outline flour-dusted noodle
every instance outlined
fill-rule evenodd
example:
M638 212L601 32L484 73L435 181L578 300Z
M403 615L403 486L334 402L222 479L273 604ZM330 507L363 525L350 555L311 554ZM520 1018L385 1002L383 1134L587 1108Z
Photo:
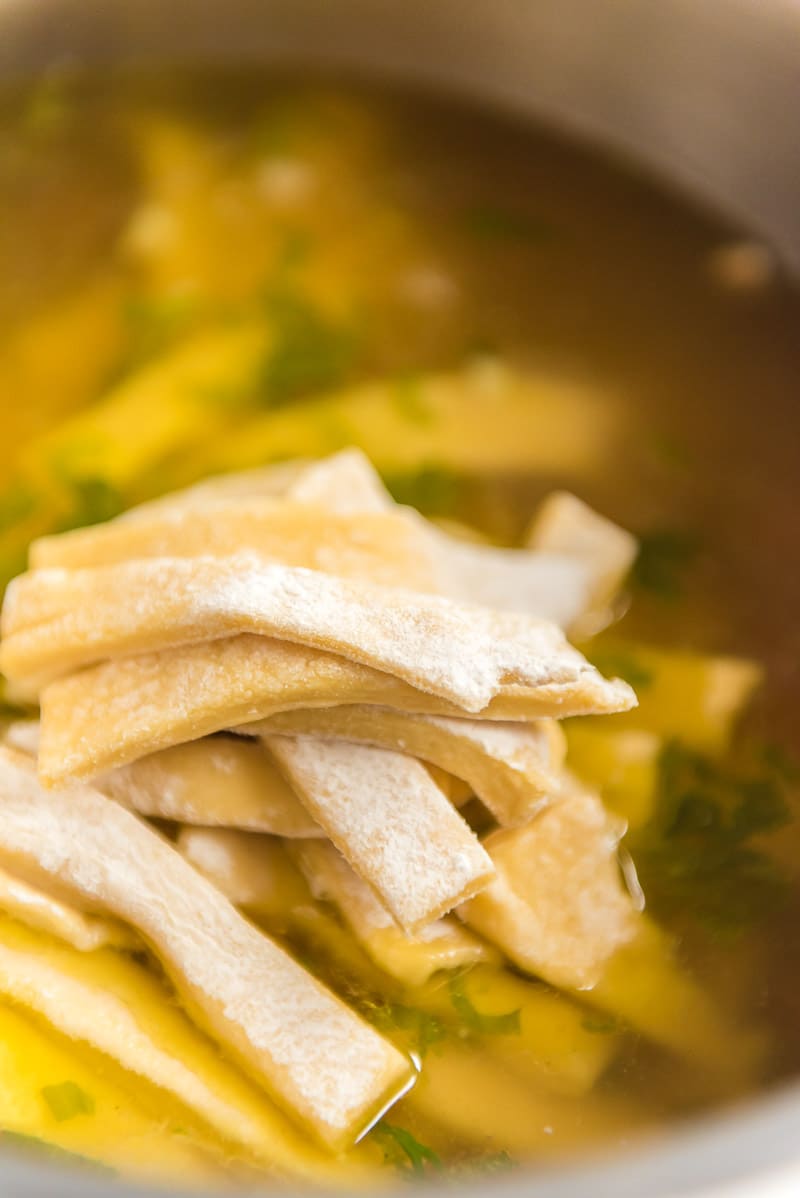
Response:
M494 876L491 862L474 834L419 762L395 752L341 742L269 736L264 741L308 809L355 870L373 888L401 927L415 933L479 890Z
M471 713L480 711L506 686L538 686L575 680L590 666L552 623L513 612L501 612L412 591L341 579L316 571L264 563L250 554L224 559L153 559L73 572L38 570L16 580L11 592L0 661L10 680L26 684L110 657L132 655L244 633L259 634L328 651L394 676L425 692L436 695ZM14 613L27 608L37 611L37 622L14 633Z
M333 903L350 929L368 954L379 967L405 985L420 986L440 970L454 969L493 959L494 950L451 917L442 918L426 926L417 935L410 935L401 929L371 889L351 868L332 843L324 841L295 841L290 850L316 897Z
M271 1094L322 1141L336 1148L350 1143L410 1084L410 1067L405 1058L303 969L290 956L240 916L227 899L185 861L173 847L121 806L83 785L61 792L45 792L37 781L33 762L10 749L0 749L0 858L46 878L94 907L131 923L155 949L192 1012Z
M463 716L457 707L381 672L316 649L248 635L103 663L52 683L41 693L42 723L39 774L48 785L74 777L87 778L157 750L292 709L355 703L373 704L438 715ZM575 679L530 688L508 687L481 712L481 718L504 721L608 713L628 709L634 700L628 684L608 680L588 665Z
M418 757L464 780L504 827L524 822L558 792L560 771L565 749L563 735L556 722L504 723L403 712L377 706L353 705L286 712L243 729L249 733L284 733L366 744Z

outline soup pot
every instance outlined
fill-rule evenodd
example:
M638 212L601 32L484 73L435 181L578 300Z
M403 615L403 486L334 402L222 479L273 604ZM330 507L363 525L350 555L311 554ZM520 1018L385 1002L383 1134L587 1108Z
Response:
M462 94L537 118L626 155L667 182L753 228L797 274L800 267L800 0L520 0L174 0L0 0L0 76L29 75L67 64L186 62L226 59L345 67L365 76L390 77ZM795 1198L800 1194L800 1082L731 1111L683 1126L627 1153L487 1180L462 1187L465 1198L485 1198L500 1190L509 1198ZM140 1190L9 1155L0 1159L0 1194L5 1198L90 1198L110 1193L142 1195Z

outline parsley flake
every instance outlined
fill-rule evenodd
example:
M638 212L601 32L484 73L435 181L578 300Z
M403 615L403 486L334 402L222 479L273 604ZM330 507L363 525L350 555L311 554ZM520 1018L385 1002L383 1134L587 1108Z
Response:
M386 477L384 482L397 503L414 507L430 516L442 516L450 514L458 509L464 492L464 479L445 469L434 466L426 466L412 473Z
M432 1171L440 1172L443 1168L441 1159L436 1152L416 1139L407 1129L381 1121L372 1132L382 1144L385 1162L394 1166L401 1175L410 1180L422 1180Z
M276 336L263 367L261 388L265 405L271 408L287 405L315 392L330 390L342 385L351 378L360 355L362 339L354 323L335 322L293 289L281 287L267 295L267 312L275 324Z
M785 824L790 818L783 777L773 771L764 771L763 760L755 765L716 761L674 742L666 746L660 757L656 812L653 821L630 846L649 905L660 915L691 915L707 933L718 938L733 938L748 925L768 917L786 897L788 883L780 868L757 839Z
M607 649L601 648L591 653L592 662L600 672L607 676L621 678L630 684L634 689L641 690L645 689L653 683L655 674L638 659L633 651L621 647Z
M640 536L639 552L632 570L632 580L639 588L666 600L678 599L683 591L685 574L694 561L699 550L698 539L692 534L678 529L661 529Z
M64 1122L82 1114L92 1115L95 1110L95 1103L93 1098L75 1082L67 1080L61 1083L43 1087L41 1091L42 1096L54 1118L59 1122Z
M372 1006L365 1014L375 1026L384 1031L400 1030L410 1032L415 1050L421 1058L425 1056L429 1048L447 1037L448 1029L437 1017L421 1010L399 1003L385 1003L378 1006Z

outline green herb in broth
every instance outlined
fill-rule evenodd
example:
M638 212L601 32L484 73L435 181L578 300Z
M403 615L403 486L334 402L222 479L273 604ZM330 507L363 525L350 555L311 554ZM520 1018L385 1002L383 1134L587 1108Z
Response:
M692 565L699 550L697 536L681 530L665 529L645 534L640 541L640 549L633 571L633 581L639 587L663 599L674 600L682 594L685 575Z
M71 487L74 506L57 526L58 532L103 522L121 514L127 505L119 491L103 479L89 477L73 480Z
M632 844L641 882L652 908L662 915L697 921L708 934L726 938L741 935L748 925L762 923L788 898L788 879L760 839L790 822L790 810L782 777L755 761L718 762L674 743L667 745L661 755L656 806L651 824Z
M92 1115L95 1110L95 1102L91 1095L76 1083L72 1081L66 1081L45 1087L41 1091L42 1095L54 1118L60 1122L74 1118L80 1115Z
M649 686L653 682L654 676L653 672L641 663L637 658L635 650L627 650L623 648L617 647L609 649L600 649L592 653L593 662L603 672L623 678L631 684L638 691Z
M421 1180L432 1171L439 1172L442 1168L442 1161L436 1152L420 1142L407 1130L384 1121L378 1125L372 1134L384 1147L385 1161L397 1170L404 1179Z
M649 732L665 741L676 740L701 751L716 755L729 751L734 745L737 723L764 684L763 669L758 663L745 658L662 648L656 645L624 641L612 634L605 634L587 647L592 660L632 682L637 679L638 708L615 719L614 732L635 729Z
M428 1180L446 1181L452 1183L472 1181L495 1174L505 1174L519 1166L506 1151L467 1156L450 1164L445 1173L443 1164L437 1154L414 1139L406 1129L389 1127L384 1123L377 1127L374 1134L384 1146L386 1163L392 1165L404 1181L413 1182Z
M620 1031L623 1026L620 1021L612 1016L605 1016L601 1014L590 1014L585 1017L582 1022L582 1027L587 1031L593 1034L604 1035L610 1035Z
M25 466L6 486L0 503L0 550L6 578L21 566L27 541L42 533L112 517L131 503L213 471L315 453L354 442L384 451L380 462L393 497L429 513L477 523L491 538L521 530L544 491L566 485L626 523L645 493L660 517L646 538L634 574L636 591L662 600L686 597L636 636L718 650L696 617L698 545L719 550L721 583L706 596L708 606L726 614L726 647L770 662L769 710L790 711L797 694L782 667L791 585L777 579L771 560L790 560L777 549L794 493L787 466L763 429L752 429L748 392L756 381L765 412L790 411L788 380L797 377L797 349L781 340L777 311L796 311L788 293L765 300L764 317L736 314L703 287L700 260L722 233L619 171L490 118L402 98L288 86L271 97L259 78L234 77L221 85L146 82L69 94L69 114L59 113L59 94L31 104L31 136L58 139L61 130L80 128L101 105L121 117L117 142L127 149L140 177L123 185L130 210L151 202L154 179L141 169L143 139L130 133L145 111L155 124L191 129L190 149L215 164L183 211L196 242L184 254L125 262L121 326L97 340L74 334L52 357L52 380L81 352L103 364L103 379L140 380L127 394L90 382L74 403L87 413L43 433L25 433L27 447L11 425L6 441ZM733 713L716 721L706 702L713 669L647 653L623 638L590 654L605 671L626 677L642 694L639 714L613 721L618 731L652 738L628 782L651 815L628 838L651 911L679 929L689 923L782 960L775 985L791 990L798 970L774 940L772 915L797 887L771 847L789 835L792 758L771 750L742 766ZM448 1062L447 1052L465 1043L475 1053L475 1078L481 1071L503 1089L511 1058L495 1055L529 1044L530 1018L512 1005L485 1013L470 996L469 974L443 975L437 996L410 993L380 973L330 911L298 912L277 931L299 957L380 1028L425 1058ZM453 361L453 346L486 341L513 370L591 375L594 400L571 407L558 397L556 412L508 438L531 447L529 463L463 449L458 409L431 401L430 369ZM653 1125L681 1112L639 1038L617 1034L627 1029L624 1019L567 1005L565 1021L573 1019L598 1045L610 1044L616 1065L586 1066L587 1089L564 1105L535 1072L524 1094L550 1102L574 1152L592 1142L592 1126L605 1146L631 1137L643 1112ZM485 1152L468 1134L423 1118L409 1098L373 1135L390 1171L411 1179L501 1171L513 1164L507 1151ZM747 518L759 496L745 486L719 514L714 496L730 489L726 479L756 454L762 486L771 486L776 539L762 545ZM689 463L704 461L705 479L686 468L654 483L647 439L648 412L676 408L663 445L691 445ZM424 307L409 314L400 284L405 272L431 260L456 283L447 316ZM231 241L229 270L200 249L220 239L214 207L229 198L245 206L255 262L251 273L237 271L247 240ZM700 981L734 1027L751 1031L746 988L731 987L712 954ZM170 388L175 361L195 337L218 342L221 357L206 371L187 370L188 389ZM288 214L269 207L285 200L255 187L257 157L272 166L261 178L312 182ZM54 422L57 405L39 392L31 372L15 382L15 403L41 405L40 430ZM626 440L593 423L614 393L637 397L624 402L619 423L630 429ZM742 1082L718 1079L714 1102L762 1084L754 1072ZM343 389L372 375L386 381L376 403ZM0 218L12 228L21 218L14 198L6 199L0 181ZM534 1136L512 1156L538 1160L550 1150ZM769 1007L770 1033L778 1049L793 1040ZM405 216L403 239L390 230L386 197ZM727 584L742 553L749 553L744 587ZM673 1066L689 1090L699 1074L689 1060ZM219 138L239 139L247 153L218 155ZM410 459L395 460L393 440L416 446ZM173 290L185 268L195 289ZM499 398L495 423L515 412ZM598 761L588 737L581 762ZM398 422L385 432L384 410L392 410ZM85 1110L65 1127L97 1118ZM637 213L623 231L619 213Z
M329 390L342 385L351 377L357 364L361 338L355 325L335 324L322 314L300 294L280 290L268 296L266 305L268 317L275 327L275 343L268 353L261 380L265 406L280 406L296 402L310 392Z
M419 470L409 475L391 475L385 478L386 485L393 497L398 503L412 506L429 515L438 516L446 516L454 514L459 508L464 491L466 480L444 469L432 466L424 466Z
M480 1157L466 1160L453 1166L451 1171L457 1177L463 1177L467 1179L476 1176L498 1174L503 1174L518 1168L518 1163L505 1151L495 1152Z
M399 1002L393 1002L365 1008L364 1013L375 1026L390 1033L397 1030L410 1034L413 1049L422 1060L430 1048L454 1033L440 1018L427 1012Z

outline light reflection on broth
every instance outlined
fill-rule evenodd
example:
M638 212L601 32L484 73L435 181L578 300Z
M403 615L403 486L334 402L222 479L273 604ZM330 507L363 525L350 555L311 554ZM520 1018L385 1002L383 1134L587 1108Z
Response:
M731 1067L704 1060L674 1025L683 991L665 989L663 1026L633 1032L640 1006L632 955L598 985L607 1009L561 1004L552 989L490 964L416 988L391 985L326 902L304 905L301 878L286 866L286 899L243 906L388 1037L422 1058L421 1080L354 1155L387 1174L491 1171L593 1148L614 1149L669 1120L735 1099L797 1071L798 837L795 824L800 581L795 560L800 302L766 249L594 153L468 107L339 85L274 83L244 74L77 83L59 78L0 100L0 428L0 571L3 585L21 569L32 537L114 517L127 507L210 474L364 444L396 497L453 528L458 521L496 542L518 545L540 500L554 489L569 489L642 540L623 620L583 649L605 674L625 677L639 693L640 711L568 727L569 761L629 823L625 846L638 870L648 910L676 939L677 978L692 976L721 1014L715 1033ZM0 1096L0 1122L14 1137L33 1137L141 1176L179 1179L212 1185L225 1173L225 1152L150 1086L3 1003L0 1042L12 1078L15 1041L27 1044L35 1094ZM164 381L159 365L195 344L214 360L213 385ZM496 385L503 402L468 439L458 398L471 386ZM130 420L104 430L72 416L130 388ZM146 1110L161 1101L175 1135L148 1140ZM139 1136L148 1165L119 1148ZM752 659L764 667L766 685L755 693ZM238 1159L233 1172L251 1180L253 1162ZM543 1076L541 1039L552 1048Z

